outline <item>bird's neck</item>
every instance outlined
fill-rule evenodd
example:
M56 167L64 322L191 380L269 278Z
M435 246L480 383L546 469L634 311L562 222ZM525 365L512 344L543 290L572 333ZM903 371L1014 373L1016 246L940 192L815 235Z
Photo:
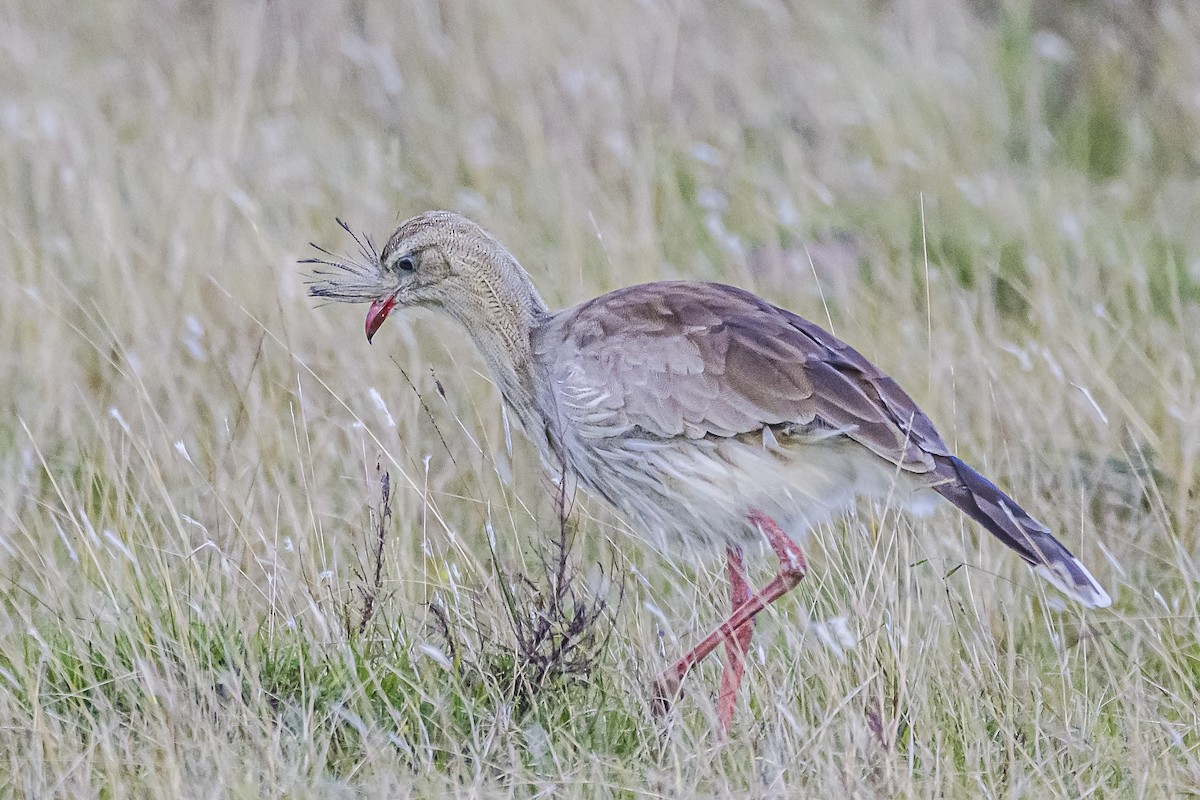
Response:
M533 436L541 428L537 410L535 376L531 343L531 333L540 320L548 314L548 309L529 276L510 255L504 253L494 261L499 269L475 273L477 285L470 296L480 299L480 306L462 310L457 314L490 368L507 405L513 410L525 432Z

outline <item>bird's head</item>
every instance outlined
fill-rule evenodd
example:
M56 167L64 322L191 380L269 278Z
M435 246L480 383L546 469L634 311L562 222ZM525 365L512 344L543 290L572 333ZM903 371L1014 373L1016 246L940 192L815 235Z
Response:
M425 307L445 310L472 329L495 311L496 303L527 305L526 312L544 306L525 273L504 247L473 221L449 211L431 211L403 222L379 252L369 237L357 235L340 219L339 224L353 237L359 249L358 256L340 256L313 244L323 255L302 262L316 265L308 283L309 295L340 302L371 303L364 326L369 342L392 311L404 307Z

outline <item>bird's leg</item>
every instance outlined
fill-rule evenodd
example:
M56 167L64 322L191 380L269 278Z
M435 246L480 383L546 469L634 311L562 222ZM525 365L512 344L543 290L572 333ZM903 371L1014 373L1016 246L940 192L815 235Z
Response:
M737 694L744 673L745 659L753 633L754 621L750 619L726 640L726 664L723 671L718 699L718 717L722 734L728 730L735 709ZM751 599L752 594L744 572L743 552L740 547L729 547L727 551L727 567L732 605L731 612L736 612L739 607Z
M742 627L766 607L795 587L806 574L807 565L803 552L782 530L775 521L761 511L751 511L747 518L767 539L779 561L778 574L760 591L741 604L725 622L656 679L654 708L659 713L665 713L679 695L682 681L691 668L705 658L723 641L734 638Z

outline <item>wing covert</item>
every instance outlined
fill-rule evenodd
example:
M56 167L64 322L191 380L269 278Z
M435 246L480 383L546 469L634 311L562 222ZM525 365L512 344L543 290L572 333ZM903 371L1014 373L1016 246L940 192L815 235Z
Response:
M852 348L809 321L734 287L708 283L660 282L621 289L554 315L534 332L534 352L549 374L564 421L581 436L644 435L657 438L730 437L784 424L844 434L906 470L923 473L934 469L933 456L950 454L928 418L899 386Z

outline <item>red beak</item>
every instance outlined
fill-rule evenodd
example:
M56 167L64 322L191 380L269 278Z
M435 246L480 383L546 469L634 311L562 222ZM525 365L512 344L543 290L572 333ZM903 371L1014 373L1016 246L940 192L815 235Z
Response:
M397 303L395 294L386 298L373 301L367 314L365 326L366 337L369 344L379 328Z

